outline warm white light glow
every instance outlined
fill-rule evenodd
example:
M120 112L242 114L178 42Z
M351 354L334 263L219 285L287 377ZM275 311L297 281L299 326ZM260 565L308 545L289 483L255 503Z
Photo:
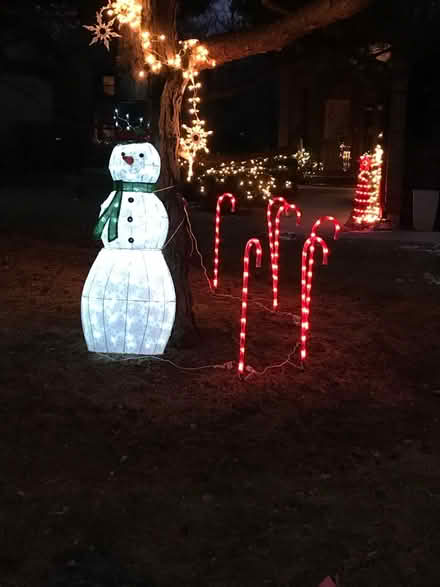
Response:
M199 151L209 152L207 146L207 138L212 132L204 128L205 121L199 117L201 99L198 94L201 84L195 81L203 64L207 64L211 67L215 67L216 61L209 58L209 51L205 46L201 45L198 39L189 39L178 42L179 50L175 55L164 57L163 44L166 39L165 34L154 34L147 30L141 30L142 14L142 3L136 0L108 0L107 4L103 6L96 14L96 24L92 26L87 25L83 27L94 33L91 43L103 42L107 49L112 38L121 36L114 29L123 25L129 25L131 29L138 30L145 63L152 73L158 73L164 65L182 72L183 79L190 82L189 89L191 96L188 100L191 105L188 112L191 116L191 126L182 125L185 136L180 139L179 157L187 161L188 167L187 177L188 181L193 177L193 166ZM139 78L145 78L145 72L143 68L138 73ZM186 64L184 69L183 62Z
M127 191L123 190L119 214L117 238L109 242L107 229L108 221L102 233L102 239L105 248L100 251L87 277L82 294L81 311L84 334L89 351L154 355L163 353L167 344L174 324L176 300L174 286L171 275L161 250L167 238L169 223L167 213L163 204L155 194L141 191ZM160 171L160 156L150 143L135 143L116 146L112 153L109 166L114 181L133 182L144 184L157 182ZM114 190L101 207L101 214L105 211L116 195Z
M248 201L257 198L267 202L279 189L288 189L292 187L292 180L277 178L278 173L288 172L292 160L300 158L302 162L302 173L308 177L313 177L323 171L323 163L312 160L307 152L305 159L301 150L293 154L288 155L279 153L273 156L261 156L239 161L234 160L222 162L216 166L212 165L205 168L203 162L199 163L202 169L196 180L201 184L200 191L205 193L207 189L203 182L213 180L218 184L224 183L230 178L235 178L239 187L243 188L243 195ZM221 185L215 188L221 190Z
M171 276L161 250L139 250L109 249L103 248L91 268L82 293L81 314L84 333L88 348L91 352L104 352L154 355L163 353L172 330L175 314L175 292Z
M354 223L361 228L365 228L372 227L380 221L382 216L381 203L381 186L382 180L383 150L381 146L377 145L373 154L366 153L360 157L360 167L352 216Z

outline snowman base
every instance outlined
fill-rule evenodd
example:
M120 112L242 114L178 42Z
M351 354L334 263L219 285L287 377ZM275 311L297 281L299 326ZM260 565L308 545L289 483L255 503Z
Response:
M176 299L173 281L161 249L111 249L105 248L100 251L91 268L85 283L81 300L81 319L88 350L92 352L138 355L160 355L165 351L174 323L176 307Z

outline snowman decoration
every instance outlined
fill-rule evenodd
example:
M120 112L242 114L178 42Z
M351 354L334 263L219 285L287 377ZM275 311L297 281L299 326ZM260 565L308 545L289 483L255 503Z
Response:
M158 152L150 143L139 143L118 144L113 150L108 165L114 184L114 189L102 205L100 214L94 233L95 238L101 238L104 245L93 264L88 275L83 289L81 303L81 315L84 334L88 349L93 352L156 355L164 352L174 324L176 305L175 289L170 272L162 252L168 233L169 219L164 205L153 191L160 172L160 158Z

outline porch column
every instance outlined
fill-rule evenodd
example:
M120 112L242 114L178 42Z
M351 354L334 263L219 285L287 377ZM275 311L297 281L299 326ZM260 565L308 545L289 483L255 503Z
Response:
M392 71L392 84L389 108L388 133L388 145L386 154L387 160L387 167L385 193L385 214L394 227L400 225L400 219L405 187L405 168L407 112L408 84L409 69L407 60L402 56L393 54Z

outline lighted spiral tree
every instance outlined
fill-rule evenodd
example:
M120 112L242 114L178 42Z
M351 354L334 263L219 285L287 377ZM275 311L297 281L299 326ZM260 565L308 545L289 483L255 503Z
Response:
M356 228L372 228L382 219L381 200L381 191L383 156L383 150L381 146L377 145L373 154L367 153L361 156L356 193L351 217L348 224Z

